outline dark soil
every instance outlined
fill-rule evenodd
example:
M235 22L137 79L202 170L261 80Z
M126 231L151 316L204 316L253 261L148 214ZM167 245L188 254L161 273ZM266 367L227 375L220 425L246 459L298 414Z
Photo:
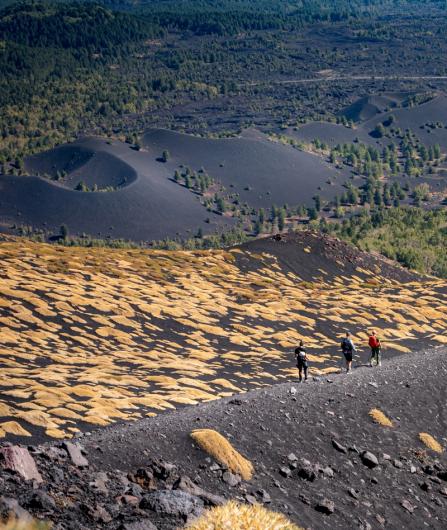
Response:
M155 496L169 497L180 511L184 500L182 495L164 490L193 488L185 478L180 484L177 478L187 475L205 491L228 498L264 503L270 508L284 513L305 528L391 528L445 528L447 523L447 458L425 448L418 438L419 432L428 432L445 446L446 418L445 376L447 372L446 349L440 349L392 359L379 368L356 367L352 376L339 375L299 384L293 382L217 401L134 423L106 429L80 439L91 465L82 471L70 463L65 450L57 450L58 444L46 445L33 450L45 482L35 489L10 473L1 472L0 481L4 497L14 497L33 514L56 521L58 529L126 528L124 523L148 518L159 529L174 529L186 519L178 510L154 511L154 496L149 491L165 491ZM191 441L190 432L197 428L214 428L228 438L238 450L253 462L256 472L251 482L228 486L228 475ZM373 422L367 413L373 408L380 408L393 422L393 428L384 427ZM213 505L208 496L196 491L190 509L200 511L201 499ZM133 499L122 500L126 491Z

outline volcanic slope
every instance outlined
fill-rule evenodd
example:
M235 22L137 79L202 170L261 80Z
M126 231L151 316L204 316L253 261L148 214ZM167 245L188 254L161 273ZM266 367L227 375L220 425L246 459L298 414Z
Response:
M249 523L241 516L232 525L228 520L228 500L232 499L249 508L263 506L285 515L301 529L446 529L447 458L445 378L447 374L446 348L439 348L433 351L422 351L385 361L380 368L359 367L348 377L343 375L312 379L305 384L287 383L253 391L235 398L226 398L135 422L111 426L88 436L79 435L71 444L52 443L31 447L25 472L30 470L29 460L35 461L41 483L25 479L0 465L0 518L12 510L26 510L39 519L51 521L55 528L74 530L106 529L113 530L179 530L183 528L251 530L292 529L291 525L268 524L262 516ZM225 516L208 525L192 521L209 507L224 503ZM7 455L19 448L0 447Z
M200 227L205 234L222 226L231 226L233 220L207 211L201 204L198 197L170 180L172 176L164 164L156 160L162 154L150 151L138 152L122 142L93 138L87 138L29 158L25 164L30 173L56 177L58 173L64 177L57 182L44 177L0 176L1 197L0 208L0 223L6 228L12 225L22 225L57 233L61 225L66 224L73 235L87 234L95 237L147 241L169 237L192 237ZM99 191L93 192L77 191L73 189L81 181L90 188L97 186Z
M443 94L438 94L425 103L408 106L404 99L399 100L398 96L391 98L390 94L386 97L373 96L361 99L342 111L341 115L349 119L353 119L355 123L351 128L341 124L322 122L311 122L297 128L290 128L280 133L305 143L309 143L316 139L320 140L333 147L338 144L359 142L379 148L389 144L397 139L389 135L390 129L406 131L408 129L415 134L427 146L438 144L445 150L447 149L447 97ZM385 124L386 135L379 139L372 133L378 124ZM378 99L383 103L388 102L388 105L373 105L373 111L371 110L372 102ZM393 121L390 126L388 119L392 116ZM353 109L357 109L356 114L353 113Z
M348 177L348 172L335 169L316 156L270 140L263 134L258 131L250 129L244 131L240 137L235 138L213 139L197 137L167 130L154 129L147 132L143 138L144 145L150 149L159 151L168 150L171 155L168 165L173 172L180 167L187 166L196 171L203 167L206 172L225 186L226 190L237 194L240 201L245 202L254 207L268 207L287 204L295 205L302 204L313 205L312 198L321 190L322 196L330 198L342 189L342 185ZM330 186L326 185L329 178L336 184Z
M293 350L300 338L308 344L312 374L338 372L342 365L338 344L345 329L349 328L359 347L356 362L365 362L368 354L365 346L366 330L374 326L384 342L385 356L447 343L447 283L442 280L417 276L378 257L359 252L341 242L305 231L283 237L280 241L264 239L226 251L181 252L69 248L11 239L0 244L1 281L0 286L0 436L10 439L20 435L40 440L49 437L60 438L118 421L133 420L179 406L215 399L295 377Z

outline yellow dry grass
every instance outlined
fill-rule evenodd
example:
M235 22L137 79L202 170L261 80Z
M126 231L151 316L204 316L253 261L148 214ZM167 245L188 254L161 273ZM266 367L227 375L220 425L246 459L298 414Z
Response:
M447 324L446 281L424 280L402 285L382 279L379 272L357 271L355 276L339 276L334 280L321 269L312 281L307 282L292 272L283 270L275 256L267 254L254 255L245 250L234 252L217 251L177 252L137 250L65 248L12 239L0 245L0 260L4 274L0 288L0 436L31 424L58 438L82 420L95 425L106 425L178 406L207 401L235 392L247 391L295 374L292 352L298 341L304 338L314 374L338 371L339 357L327 354L344 322L350 322L355 342L366 344L362 329L367 323L379 328L389 350L410 351L422 336L435 345L447 340L442 334ZM258 259L259 268L249 271L240 267L239 260ZM363 287L365 282L382 286L379 298ZM45 272L60 262L63 266L56 275ZM3 429L1 421L17 421Z
M391 420L380 410L376 408L373 409L368 413L375 423L379 424L386 427L393 427L393 424Z
M198 429L191 432L191 437L200 447L217 461L228 468L232 472L239 475L245 480L250 480L254 472L254 468L251 462L242 456L231 444L226 438L216 431L211 429Z
M440 443L432 436L430 434L426 433L419 433L419 438L422 442L427 447L433 451L438 453L442 453L444 450Z
M207 511L197 520L186 527L189 530L303 530L294 524L281 514L268 510L260 505L250 506L231 501L223 505Z

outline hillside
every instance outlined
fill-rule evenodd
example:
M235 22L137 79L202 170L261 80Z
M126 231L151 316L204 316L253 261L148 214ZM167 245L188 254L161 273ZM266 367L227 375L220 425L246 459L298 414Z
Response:
M24 169L33 177L1 176L2 198L0 206L0 220L4 230L22 226L32 227L35 232L42 231L50 237L58 234L61 225L67 225L73 237L85 234L94 237L132 240L145 242L167 238L186 238L194 236L199 230L206 234L235 225L238 216L218 215L215 194L224 197L230 214L230 206L246 210L249 220L251 210L289 203L310 205L319 188L328 199L342 190L342 184L349 174L328 165L318 157L268 140L266 136L256 131L247 131L240 137L225 139L207 139L165 130L152 130L143 136L142 151L120 141L97 138L85 138L27 158ZM174 181L174 174L185 174L187 167L195 188L188 190L182 179L178 182ZM201 191L196 185L201 175L209 179L209 187ZM161 158L164 152L169 153L169 159L163 163ZM328 186L328 180L334 181L334 185Z
M359 368L350 376L331 376L300 385L289 383L250 392L236 398L228 398L120 426L114 426L74 441L78 445L50 444L31 447L31 455L37 466L39 481L25 482L20 474L0 469L0 512L7 512L7 506L14 506L14 511L55 522L57 528L76 530L107 528L114 530L171 530L184 528L206 509L231 499L283 513L300 528L337 529L357 528L392 529L428 527L441 530L446 527L447 463L446 455L445 384L446 371L445 348L434 352L422 351L386 361L381 369ZM196 430L212 429L223 435L253 468L253 476L245 480L235 473L236 457L221 450L227 465L206 454L190 436ZM247 528L240 517L233 528Z
M2 279L0 286L0 392L0 435L7 440L43 440L52 437L61 438L119 421L137 419L181 406L223 397L296 377L292 352L299 339L304 339L309 349L313 375L338 372L343 365L338 343L348 327L359 347L357 364L367 361L366 332L372 327L380 332L387 357L445 343L447 284L442 280L419 276L377 256L362 253L337 240L302 231L276 240L266 238L226 251L179 252L72 248L34 243L23 240L6 240L0 244Z

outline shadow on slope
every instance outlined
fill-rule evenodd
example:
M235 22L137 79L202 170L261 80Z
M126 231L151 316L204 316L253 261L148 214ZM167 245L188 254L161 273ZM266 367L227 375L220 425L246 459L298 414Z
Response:
M288 236L280 241L264 239L227 251L180 252L71 248L32 243L22 240L0 243L2 278L0 293L0 436L24 440L68 437L81 430L89 430L115 422L133 420L181 406L220 398L297 377L292 352L301 338L307 343L312 375L338 372L343 365L339 348L340 338L348 326L358 347L356 363L368 359L367 330L377 328L383 343L385 357L411 351L416 346L445 344L447 285L443 280L419 277L378 257L358 252L344 243L307 232Z
M74 143L36 156L29 160L30 167L40 172L51 171L68 171L67 181L71 186L81 179L86 183L102 185L123 184L126 178L125 186L115 191L85 192L70 190L45 178L31 177L0 176L0 220L3 225L23 225L58 233L61 225L66 224L73 235L87 234L94 237L148 241L170 237L192 237L200 227L205 234L215 231L219 227L232 225L232 220L206 211L196 195L170 181L171 174L165 166L155 160L160 153L134 151L126 144L117 141L111 142L95 138L85 138Z

